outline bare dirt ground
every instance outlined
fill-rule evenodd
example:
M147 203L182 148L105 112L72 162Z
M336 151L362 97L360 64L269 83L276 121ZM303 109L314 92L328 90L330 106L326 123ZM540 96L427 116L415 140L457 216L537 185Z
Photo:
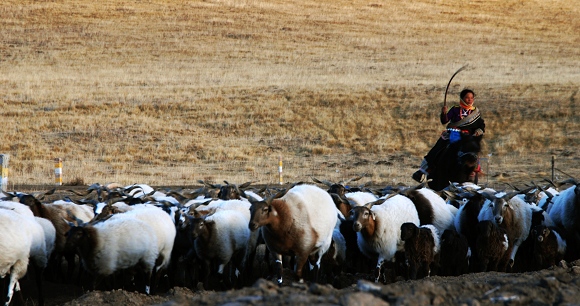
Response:
M414 281L399 281L385 285L379 284L366 280L365 276L343 275L343 281L350 284L344 288L338 289L330 285L311 283L302 284L292 283L280 287L271 281L260 279L251 286L236 290L220 291L193 290L182 287L173 288L161 294L148 296L141 293L122 290L85 292L78 286L45 282L46 305L219 305L232 303L236 305L387 305L491 305L495 304L514 305L574 305L580 301L580 262L568 263L562 262L560 266L535 272L523 273L503 273L493 272L468 274L456 277L444 277L436 276ZM22 285L24 291L30 290L31 285L26 282ZM29 299L26 304L34 305L35 301Z

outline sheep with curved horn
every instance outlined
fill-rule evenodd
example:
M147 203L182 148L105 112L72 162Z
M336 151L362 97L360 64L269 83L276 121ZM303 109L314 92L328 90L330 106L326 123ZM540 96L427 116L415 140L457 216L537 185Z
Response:
M262 201L251 200L251 219L249 226L252 231L261 228L264 240L269 250L275 255L278 269L277 282L282 285L282 255L287 254L294 254L296 258L295 272L300 282L302 282L302 270L307 260L318 272L322 256L330 247L332 240L333 232L338 220L338 212L330 195L319 187L312 185L301 184L281 191L273 197Z

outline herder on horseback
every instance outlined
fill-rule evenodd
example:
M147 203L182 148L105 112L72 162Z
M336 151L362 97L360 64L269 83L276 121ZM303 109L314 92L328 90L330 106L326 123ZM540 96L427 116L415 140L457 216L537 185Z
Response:
M446 129L433 147L424 158L418 171L411 176L416 181L421 182L424 174L427 177L434 168L438 167L437 162L442 152L450 145L461 140L463 136L471 135L479 143L485 131L485 124L480 112L474 105L475 93L470 89L463 89L460 94L459 105L452 106L449 110L445 104L441 110L440 119L442 124L447 124Z

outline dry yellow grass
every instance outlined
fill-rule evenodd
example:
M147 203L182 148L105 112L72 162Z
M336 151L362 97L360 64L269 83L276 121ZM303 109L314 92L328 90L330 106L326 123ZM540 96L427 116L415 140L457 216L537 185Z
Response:
M447 81L456 69L467 63L470 68L455 77L447 100L454 104L462 87L473 87L487 123L484 156L489 156L489 175L482 180L492 183L526 181L550 176L550 158L556 156L556 166L578 177L580 57L580 0L529 1L349 1L235 0L184 1L178 0L122 1L57 0L51 1L6 0L0 9L0 111L2 122L0 153L11 154L9 184L53 184L53 157L64 158L63 181L146 183L154 185L189 185L200 179L216 181L278 183L278 157L284 157L284 181L309 181L312 176L337 182L364 173L377 184L411 183L410 176L442 130L437 118Z

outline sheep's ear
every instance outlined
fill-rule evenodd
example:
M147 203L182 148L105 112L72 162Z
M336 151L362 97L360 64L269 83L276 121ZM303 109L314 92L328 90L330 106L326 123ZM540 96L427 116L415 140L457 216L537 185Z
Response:
M62 218L64 222L72 228L73 227L77 227L77 225L73 222L71 222L67 220L64 218Z
M350 205L350 204L347 199L342 197L339 195L335 193L330 193L330 194L332 198L335 203L342 203Z
M371 211L370 213L373 220L374 221L376 221L376 216L375 212Z
M189 214L193 216L195 218L200 218L202 216L200 212L196 210L193 210L192 212L191 210Z
M275 217L278 216L277 212L275 208L273 206L269 205L269 207L271 215Z

